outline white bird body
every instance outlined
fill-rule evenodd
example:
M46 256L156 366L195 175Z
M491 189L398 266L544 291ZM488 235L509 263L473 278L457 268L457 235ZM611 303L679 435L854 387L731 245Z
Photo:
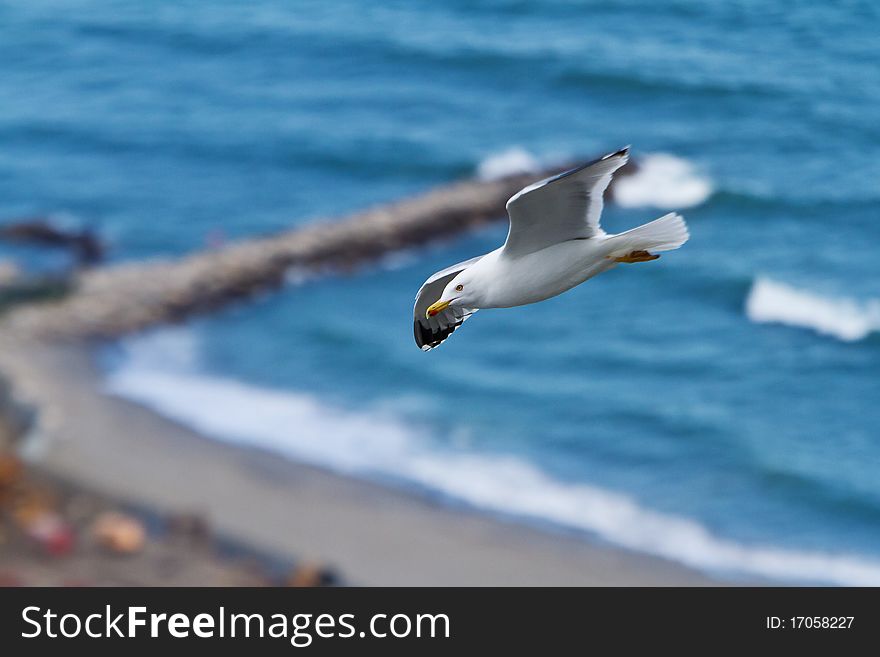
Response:
M623 262L643 262L659 258L653 252L677 249L690 237L684 220L675 212L623 233L607 234L599 225L604 193L614 172L626 163L629 151L625 148L586 165L527 186L508 201L507 208L510 219L510 230L505 244L495 251L437 272L425 282L417 295L414 310L414 332L417 345L426 351L444 342L458 326L479 309L512 307L535 303L558 295Z
M484 271L492 275L486 279L491 281L484 292L477 295L478 309L505 308L536 303L556 296L615 266L616 262L607 257L614 248L607 235L584 239L568 241L551 246L536 252L514 257L504 255L503 247L483 256L471 269L472 275L478 275Z

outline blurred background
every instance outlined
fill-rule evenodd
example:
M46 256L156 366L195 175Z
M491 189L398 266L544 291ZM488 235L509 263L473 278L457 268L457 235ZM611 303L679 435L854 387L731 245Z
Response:
M214 248L407 197L462 178L488 179L591 157L631 144L638 171L620 182L602 220L609 232L624 230L676 209L686 217L693 235L688 245L650 265L622 267L542 305L480 313L440 349L424 355L412 344L412 299L424 279L440 268L496 248L506 236L506 221L386 258L354 273L292 280L279 291L172 327L161 327L93 349L107 403L133 402L204 436L200 450L239 448L273 464L250 473L253 480L293 477L299 463L364 483L363 526L398 502L424 522L491 524L458 543L459 563L475 565L480 546L493 545L529 583L544 583L545 560L577 572L580 554L622 554L722 582L880 584L880 376L880 208L879 9L873 2L546 1L428 2L168 2L38 0L0 3L0 226L49 225L72 250L17 240L0 241L0 263L10 277L55 280L97 248L105 266ZM250 516L254 536L213 508L205 514L241 544L297 561L298 508L319 508L335 488L304 485L291 494L289 526L260 527L261 502L228 512ZM383 548L373 541L363 562L329 554L306 554L331 570L314 581L431 583L430 560L411 566L424 577L382 576ZM0 570L10 582L60 582L43 555L38 576L11 520L0 545ZM102 509L123 507L151 533L155 508L140 492L98 486ZM402 511L385 559L411 560L409 517ZM327 542L358 552L362 526ZM179 508L204 509L181 489ZM542 547L526 551L522 536L534 534ZM62 485L91 491L83 476ZM86 539L71 538L74 555Z

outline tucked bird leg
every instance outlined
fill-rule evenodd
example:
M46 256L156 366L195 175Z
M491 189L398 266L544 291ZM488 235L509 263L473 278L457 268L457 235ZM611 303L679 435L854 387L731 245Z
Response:
M644 250L635 250L624 256L611 258L616 262L621 263L633 263L644 262L658 259L660 256L656 254L652 254Z

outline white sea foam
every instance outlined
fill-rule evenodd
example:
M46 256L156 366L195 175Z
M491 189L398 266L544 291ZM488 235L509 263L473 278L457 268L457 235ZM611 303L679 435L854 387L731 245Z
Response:
M638 168L634 174L617 177L614 184L614 198L616 203L625 208L650 207L662 209L682 209L699 205L708 199L713 190L710 180L699 173L694 165L687 160L663 153L654 153L635 158Z
M846 298L824 297L765 278L759 277L754 281L746 301L745 312L752 321L764 323L779 323L809 329L845 341L859 341L875 331L880 331L880 300L858 301Z
M421 253L415 249L402 249L400 250L391 252L382 257L379 261L379 267L385 270L394 271L406 268L420 261Z
M488 156L479 163L477 171L478 177L483 180L492 180L515 174L528 173L535 173L541 170L541 163L535 156L522 148L515 146Z
M783 580L851 585L880 585L880 563L854 556L745 545L716 536L695 521L645 508L626 495L585 484L559 481L518 457L433 448L428 437L394 416L376 412L354 412L332 407L308 394L270 389L202 374L195 367L193 335L177 328L127 342L125 363L107 377L108 390L154 409L205 434L227 442L271 450L288 457L353 474L393 476L458 499L486 510L549 522L592 533L621 546L675 560L696 568Z

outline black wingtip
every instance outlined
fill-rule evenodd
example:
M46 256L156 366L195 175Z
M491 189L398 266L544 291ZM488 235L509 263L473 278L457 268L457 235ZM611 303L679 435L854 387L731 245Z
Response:
M576 167L565 171L541 181L541 183L546 184L552 183L584 170L596 164L617 156L628 156L630 147L629 144L623 148L617 151L598 158Z

